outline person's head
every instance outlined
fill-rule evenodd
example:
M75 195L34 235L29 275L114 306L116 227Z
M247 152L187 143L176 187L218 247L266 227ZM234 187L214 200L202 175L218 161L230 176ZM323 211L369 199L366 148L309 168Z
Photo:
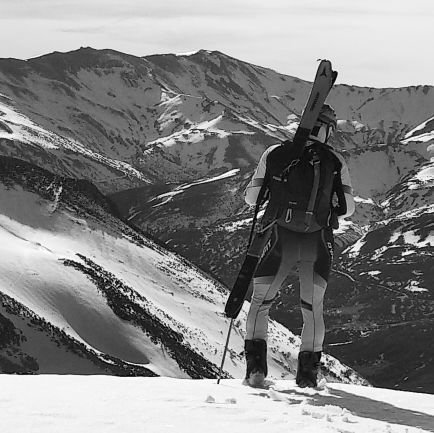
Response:
M314 126L309 137L311 139L317 142L326 143L332 134L336 129L337 125L337 121L336 114L333 108L329 104L324 104L321 109L317 121Z

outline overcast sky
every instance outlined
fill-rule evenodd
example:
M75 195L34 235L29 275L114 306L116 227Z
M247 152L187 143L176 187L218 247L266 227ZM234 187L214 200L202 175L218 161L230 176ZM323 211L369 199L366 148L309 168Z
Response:
M108 48L139 56L160 53L183 53L201 49L218 50L244 61L271 68L279 72L309 80L313 80L318 58L329 58L339 73L338 83L377 87L394 87L423 84L434 85L434 0L184 0L0 0L0 56L26 59L56 51L69 51L85 46L101 49Z

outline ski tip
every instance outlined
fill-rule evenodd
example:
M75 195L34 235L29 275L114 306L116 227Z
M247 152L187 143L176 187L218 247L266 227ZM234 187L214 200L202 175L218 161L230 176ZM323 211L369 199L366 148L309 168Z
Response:
M321 62L318 69L320 69L322 65L330 71L331 71L331 82L330 89L335 84L338 74L338 72L333 70L331 61L327 59L318 59L317 61Z
M332 71L332 87L335 83L338 75L338 72L336 71Z

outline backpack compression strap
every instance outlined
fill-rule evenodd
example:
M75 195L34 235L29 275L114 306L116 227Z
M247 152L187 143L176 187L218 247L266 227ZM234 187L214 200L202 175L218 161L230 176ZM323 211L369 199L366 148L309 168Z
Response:
M313 215L313 212L318 192L320 180L320 159L316 151L313 155L313 163L314 175L313 184L308 204L304 223L305 225L305 231L308 231L310 227Z

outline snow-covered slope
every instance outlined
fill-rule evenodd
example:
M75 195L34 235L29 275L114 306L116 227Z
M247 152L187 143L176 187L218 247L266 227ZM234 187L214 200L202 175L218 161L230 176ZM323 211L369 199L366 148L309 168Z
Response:
M278 433L294 431L302 433L424 433L434 431L434 396L352 385L332 384L321 390L298 389L292 380L279 380L268 390L254 389L241 385L239 380L223 380L218 386L214 380L187 380L168 378L121 378L111 377L9 376L1 375L0 382L2 393L2 431L9 433L71 433L82 432L105 433L167 432L188 433L217 433L235 431L239 433Z
M418 125L406 134L403 141L408 147L414 149L419 152L422 150L427 158L434 159L434 117L430 117L430 118Z
M405 177L390 193L382 204L386 218L375 225L353 245L342 253L339 266L353 282L352 290L343 295L334 297L332 311L347 311L348 324L338 323L342 330L346 330L346 344L331 351L337 355L345 353L342 359L347 359L352 366L357 358L365 359L364 366L357 369L368 377L378 376L377 384L383 385L392 379L395 387L433 391L434 379L432 372L434 353L430 340L434 326L434 274L432 270L432 260L434 248L434 180L433 161L426 164L418 171ZM357 339L361 336L360 345L354 344Z
M39 161L40 165L44 166L61 175L68 175L75 178L86 178L103 184L103 189L109 188L114 189L125 188L134 185L139 185L150 182L142 173L135 169L128 163L111 158L93 151L78 141L55 133L41 127L15 108L11 99L0 94L0 143L3 155L19 157L25 156L28 160L34 162Z
M0 318L7 333L1 335L0 366L3 371L32 371L42 373L97 373L157 375L200 378L216 376L228 326L223 310L226 294L224 288L178 256L164 249L111 214L111 204L90 184L59 177L22 161L1 157L0 202L0 295L2 300ZM271 377L290 377L294 374L299 340L280 324L272 323L269 343ZM235 325L224 375L242 377L244 371L243 340L246 309ZM340 380L362 381L357 375L334 359L326 357L325 374Z

